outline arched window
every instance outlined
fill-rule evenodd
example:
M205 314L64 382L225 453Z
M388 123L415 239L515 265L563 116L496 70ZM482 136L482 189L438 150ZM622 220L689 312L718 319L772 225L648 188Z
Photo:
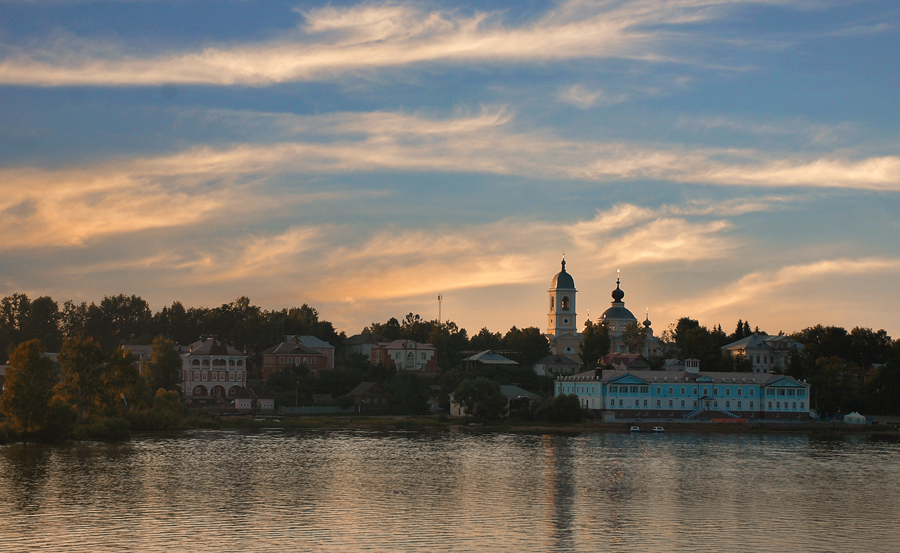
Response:
M561 308L564 312L569 310L569 297L567 296L563 296L561 302Z
M201 385L197 385L193 390L192 394L195 396L204 396L208 395L206 387Z
M554 309L555 303L555 299L552 295L550 298L550 309L551 311Z

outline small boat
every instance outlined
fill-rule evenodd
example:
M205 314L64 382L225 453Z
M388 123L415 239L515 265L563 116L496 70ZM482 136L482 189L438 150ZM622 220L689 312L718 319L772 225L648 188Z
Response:
M654 432L661 433L665 432L664 428L661 426L656 426L651 430Z
M630 428L630 432L640 432L640 428L637 426L631 426Z

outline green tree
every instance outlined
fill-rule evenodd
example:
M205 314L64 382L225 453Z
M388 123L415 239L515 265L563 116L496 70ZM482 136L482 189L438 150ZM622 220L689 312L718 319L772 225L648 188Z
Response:
M50 415L50 404L54 394L54 387L56 383L56 374L52 361L44 355L44 349L39 340L30 340L19 345L10 356L10 363L6 373L6 390L0 398L0 409L23 435L28 436L44 431Z
M549 343L547 339L537 327L529 327L522 329L512 326L503 339L503 349L510 352L509 357L517 362L523 367L531 368L538 361L549 354Z
M493 333L484 326L477 334L472 336L470 340L470 349L479 352L487 350L491 350L495 351L501 349L502 345L502 337L500 333Z
M25 332L25 339L39 339L49 351L58 352L61 345L62 337L60 326L61 316L58 305L50 296L41 296L31 302Z
M99 343L93 339L68 338L64 343L59 355L62 377L57 389L61 398L75 407L79 420L118 416L122 417L134 407L140 407L146 403L148 392L145 381L134 365L134 357L126 350L118 348L110 354L105 353Z
M583 415L583 410L576 394L563 395L553 396L546 399L536 408L534 415L536 419L549 421L554 423L575 422L580 422Z
M583 370L588 370L599 365L600 359L605 355L609 353L611 342L608 330L608 326L604 323L599 323L595 324L588 320L583 331L583 339L581 347L580 356Z
M455 390L454 399L463 409L466 414L475 418L485 420L496 420L507 413L507 399L503 394L499 384L483 377L478 377L474 379L464 379Z
M861 371L859 366L838 357L823 357L816 361L816 372L810 381L813 404L818 413L825 416L833 415L839 413L847 413L859 409L857 402Z
M182 361L174 342L159 335L152 343L152 351L150 363L147 369L146 378L149 389L154 390L160 389L169 390L180 390Z
M629 353L638 354L642 354L643 352L647 334L647 328L636 322L631 322L626 325L625 329L622 333L622 339Z
M390 382L391 400L393 408L399 408L403 413L413 415L428 415L429 409L430 387L424 380L411 371L398 371Z

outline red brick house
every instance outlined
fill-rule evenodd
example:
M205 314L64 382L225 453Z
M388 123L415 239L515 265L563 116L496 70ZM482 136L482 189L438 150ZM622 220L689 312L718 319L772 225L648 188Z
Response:
M305 365L316 377L322 369L328 368L328 358L326 354L306 346L298 340L291 340L280 343L265 350L261 354L263 358L262 373L263 380L267 380L271 376L287 367Z

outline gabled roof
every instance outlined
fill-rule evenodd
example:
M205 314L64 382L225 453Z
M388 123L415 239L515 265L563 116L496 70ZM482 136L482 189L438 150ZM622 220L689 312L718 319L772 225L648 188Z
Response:
M431 344L425 343L420 343L410 340L401 339L383 343L378 343L377 347L385 349L395 349L406 350L413 349L422 351L423 350L433 350L437 349Z
M352 391L348 393L348 396L369 395L387 395L384 389L378 382L362 382L355 387Z
M343 343L348 346L367 344L375 344L388 342L388 339L384 336L378 333L366 332L349 337Z
M477 362L488 365L519 365L516 361L507 358L490 350L486 350L464 359L464 361Z
M579 366L581 364L566 356L549 354L540 360L536 364L540 365L569 366Z
M263 354L291 354L314 355L323 356L324 354L301 343L286 342L282 342L261 352Z
M190 345L190 351L188 355L192 356L213 355L246 356L244 353L228 344L223 340L213 337L200 340Z
M512 385L500 385L501 393L508 398L513 399L513 398L526 397L530 399L536 399L540 398L540 396L516 386Z
M755 333L751 335L721 347L724 350L768 348L771 349L784 349L791 348L802 349L803 345L787 336L779 335L773 336Z
M314 336L300 336L299 339L301 343L311 348L334 348L331 344Z

